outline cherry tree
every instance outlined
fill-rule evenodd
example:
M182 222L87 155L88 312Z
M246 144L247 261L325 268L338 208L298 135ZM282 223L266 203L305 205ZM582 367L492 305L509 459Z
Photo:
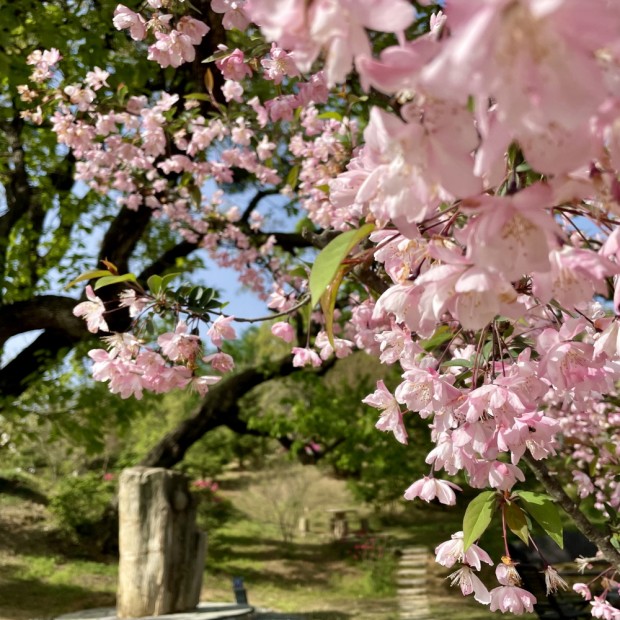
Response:
M620 283L620 4L604 0L451 0L440 6L396 0L212 0L210 22L183 0L147 0L142 13L119 4L113 25L136 42L136 50L172 73L185 63L203 62L205 92L135 94L114 82L114 67L90 67L81 82L63 83L62 58L69 50L40 50L27 57L33 72L21 95L32 104L26 115L34 123L50 118L60 144L72 151L79 180L131 211L147 207L187 240L205 249L218 265L237 268L241 281L269 302L274 336L291 344L292 365L316 367L360 349L401 368L401 381L392 391L381 381L364 402L379 410L378 429L407 444L407 420L416 415L426 421L434 446L426 458L429 474L403 490L405 499L454 504L463 484L481 490L465 511L463 530L437 548L437 562L456 569L451 582L491 609L519 614L533 609L535 597L525 589L509 548L510 536L534 545L533 528L537 526L562 545L561 507L600 551L582 562L602 565L596 584L576 584L597 618L620 619L607 596L617 591L620 560L618 411ZM141 279L109 262L74 279L73 284L89 281L85 300L74 308L92 333L105 332L103 347L91 351L93 376L123 398L190 387L205 395L236 363L221 346L237 334L236 322L264 317L232 317L213 289L178 282L178 273ZM300 217L310 251L287 247L287 237L264 234L273 215L261 207L261 197L276 194L291 218ZM495 568L498 585L490 589L476 576L482 562L495 563L477 542L495 518L501 522L506 552ZM242 210L229 200L223 188L241 178L262 191ZM208 58L196 53L211 28L224 26L230 36ZM124 309L132 319L131 330L111 334L109 319ZM556 570L543 559L549 593L566 586ZM588 502L600 514L599 524L580 510L576 498ZM520 484L533 474L546 492L525 491ZM104 301L101 293L113 285L123 292ZM175 317L173 331L161 317Z

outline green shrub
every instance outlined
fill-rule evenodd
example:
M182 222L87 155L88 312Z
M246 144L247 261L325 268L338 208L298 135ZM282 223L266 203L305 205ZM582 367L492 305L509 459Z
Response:
M110 506L116 490L116 485L110 474L102 475L98 473L88 473L83 475L67 477L60 481L50 502L49 507L62 531L75 541L87 537L95 537L100 538L100 527Z

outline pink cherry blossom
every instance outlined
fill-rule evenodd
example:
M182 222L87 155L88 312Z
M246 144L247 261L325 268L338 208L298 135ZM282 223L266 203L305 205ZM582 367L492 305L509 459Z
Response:
M144 40L146 33L146 23L143 17L139 14L132 11L124 5L118 4L115 10L113 21L114 25L118 30L127 29L130 31L130 36L135 40Z
M205 396L208 391L210 386L215 384L221 380L221 377L217 376L199 376L191 378L190 387L196 391L200 396Z
M244 0L211 0L211 9L217 13L224 13L222 24L224 28L229 30L234 28L244 31L250 22L245 12L244 5Z
M464 535L461 530L452 535L450 540L438 545L435 550L436 558L436 562L446 567L450 568L457 562L463 563L476 568L476 570L481 570L481 561L493 566L493 561L487 553L476 544L470 545L466 552L464 549Z
M271 80L276 84L280 84L285 77L298 77L300 73L291 55L281 48L277 47L274 42L269 53L269 58L265 58L261 60L261 65L264 69L265 78Z
M466 596L473 593L475 600L482 604L489 604L491 599L489 591L483 583L472 570L469 566L464 566L447 577L451 580L451 586L458 585L463 595Z
M109 72L103 70L96 66L92 71L87 72L85 82L89 87L96 91L105 86L109 86L106 81L109 76Z
M620 620L620 610L614 607L606 600L601 596L594 596L594 599L590 603L592 606L591 612L593 617L602 619L603 620Z
M290 323L284 322L276 322L271 328L272 334L288 343L290 343L294 340L295 336L295 331Z
M490 611L500 611L503 613L509 612L518 615L525 613L533 613L536 600L535 596L520 587L507 585L503 585L490 590Z
M322 331L317 334L315 341L315 347L320 349L319 354L322 360L326 360L334 354L339 360L351 354L354 343L348 340L336 337L333 338L333 347L328 337L326 332Z
M592 597L591 591L587 585L583 583L575 583L572 588L575 592L583 597L587 601L591 601Z
M244 101L242 97L244 91L243 87L238 82L231 80L226 80L222 87L222 92L227 102L234 100L240 103Z
M140 315L148 305L150 301L147 297L139 297L134 289L125 289L119 296L119 306L128 308L130 317L134 318Z
M495 572L498 581L501 585L510 586L517 586L521 585L521 578L516 568L516 564L512 561L510 557L503 557L501 563L497 565Z
M308 366L319 367L322 363L321 359L316 352L308 348L293 347L292 351L293 355L293 367L299 367Z
M85 290L88 301L79 303L73 310L74 316L83 317L87 323L87 329L92 333L96 333L101 330L107 332L109 329L104 317L106 310L102 300L96 296L91 286L89 284Z
M166 33L159 31L155 33L157 41L149 47L148 59L156 62L163 68L170 66L177 67L186 62L191 62L195 59L196 53L191 37L173 29L170 33Z
M436 479L431 477L425 476L424 478L413 483L404 493L404 498L408 500L412 500L418 497L424 501L429 502L436 498L443 504L452 505L456 504L456 496L453 489L462 490L460 487L450 482Z
M398 402L405 404L412 411L417 411L422 417L426 417L433 412L449 406L462 396L460 391L448 382L452 379L440 376L435 370L431 369L414 368L405 372L403 376L405 380L395 389L395 396Z
M400 406L394 397L389 391L382 380L377 382L377 388L375 392L361 401L380 410L381 412L380 418L376 424L377 429L387 432L392 432L397 441L404 444L408 444L407 432L403 422L403 417Z
M176 28L180 33L189 37L190 41L193 45L199 45L205 35L209 32L210 28L203 22L186 15L181 18L177 23Z
M159 336L157 341L161 348L163 354L172 361L179 361L194 360L198 354L200 349L200 338L194 334L188 333L188 325L181 320L177 325L174 333L167 333Z
M552 205L553 198L551 189L543 184L536 184L510 197L503 198L483 196L467 202L467 206L474 205L474 217L470 219L462 234L466 236L467 256L476 266L485 267L497 271L510 280L517 280L525 274L535 271L546 271L550 270L549 251L561 236L560 230L557 224L544 208Z
M225 373L233 370L235 366L233 357L223 352L219 352L203 358L203 361L210 364L214 370Z
M223 344L223 340L227 340L236 339L236 333L231 324L234 320L233 316L224 317L220 315L213 323L207 332L207 336L211 339L213 345L219 348Z
M248 64L245 63L245 57L243 52L237 48L223 58L216 61L216 65L222 73L225 79L229 80L238 81L242 80L245 77L252 77L252 71Z

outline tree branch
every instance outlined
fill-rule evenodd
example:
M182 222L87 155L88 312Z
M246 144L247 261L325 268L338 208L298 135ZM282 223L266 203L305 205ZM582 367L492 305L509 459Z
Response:
M52 295L42 295L26 300L0 307L0 347L12 336L29 331L43 329L52 329L64 332L68 337L77 341L89 337L84 321L74 316L72 311L77 302L74 298Z
M45 331L30 345L24 349L10 362L0 370L0 394L4 396L15 397L19 396L49 368L59 362L61 358L83 338L76 338L61 330L50 329Z
M144 283L150 276L162 274L168 269L174 267L178 258L182 258L187 256L198 248L198 244L187 241L183 241L168 250L141 272L137 278Z
M275 377L286 376L295 371L291 356L287 356L275 362L248 369L224 379L210 389L197 412L192 416L184 420L155 446L139 464L143 466L171 468L182 460L187 450L210 430L222 425L234 424L240 413L239 400L256 386Z
M290 354L278 360L248 369L225 378L210 389L197 412L192 416L184 420L172 431L165 435L138 465L169 468L182 461L187 450L208 432L219 426L226 426L237 432L266 436L266 434L248 429L247 424L240 417L239 400L254 388L267 381L304 370L293 366ZM316 372L321 375L333 367L337 360L333 357L325 362ZM291 448L292 441L285 437L275 437L283 446Z
M258 191L252 198L248 204L241 217L241 222L247 223L251 214L257 207L261 200L266 197L272 195L279 193L279 190L274 188L272 189L267 189Z
M128 269L128 262L137 244L144 235L153 214L153 210L143 204L138 210L131 210L124 205L110 225L103 239L99 255L99 261L105 259L115 264L120 273L126 273Z

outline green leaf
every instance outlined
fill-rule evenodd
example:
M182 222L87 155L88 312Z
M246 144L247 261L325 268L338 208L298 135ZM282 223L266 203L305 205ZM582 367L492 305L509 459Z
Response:
M529 532L527 518L522 509L515 503L505 504L505 517L508 528L526 544L529 544Z
M464 552L468 549L474 541L480 538L490 524L496 507L496 492L492 491L485 491L478 495L475 499L471 501L466 510L463 521L464 545Z
M374 224L367 224L356 230L352 230L344 232L330 242L317 256L311 271L309 281L309 286L311 294L311 307L314 307L329 285L335 278L342 262L351 251L360 241L368 236L375 228Z
M430 338L426 340L420 341L420 345L425 351L429 352L436 348L442 344L453 338L453 334L450 328L445 325L441 325Z
M160 290L164 289L165 290L167 288L171 281L172 281L181 274L177 272L173 273L171 273L166 275L161 278L160 279Z
M338 121L342 121L343 116L339 113L334 111L329 111L319 114L317 118L322 120L333 119Z
M202 201L202 194L200 188L194 185L190 188L189 192L192 199L193 200L196 207L200 208Z
M325 321L325 329L330 344L335 350L335 346L333 334L333 320L335 307L337 298L338 290L347 270L342 266L338 271L335 277L319 300Z
M113 274L108 270L93 270L80 275L76 278L68 283L64 288L64 290L67 290L74 285L80 282L93 279L94 278L98 278L106 276L110 276Z
M147 280L147 284L149 289L153 295L157 295L161 291L162 287L162 277L158 275L151 275Z
M306 278L308 274L307 275L307 270L302 266L297 266L289 271L288 273L291 277L295 277Z
M440 363L442 367L456 367L454 366L461 367L470 368L473 366L473 362L470 360L459 358Z
M137 281L136 276L132 273L129 273L121 275L107 276L102 277L97 280L93 288L97 290L106 286L122 282L131 281Z
M185 99L190 100L211 101L211 96L207 94L203 93L192 93L184 96Z
M528 491L518 491L514 494L520 498L522 506L525 510L558 545L563 549L563 528L558 507L550 497L544 494L536 493Z
M296 187L300 171L300 166L295 164L290 170L286 178L286 185L290 186L294 190Z

